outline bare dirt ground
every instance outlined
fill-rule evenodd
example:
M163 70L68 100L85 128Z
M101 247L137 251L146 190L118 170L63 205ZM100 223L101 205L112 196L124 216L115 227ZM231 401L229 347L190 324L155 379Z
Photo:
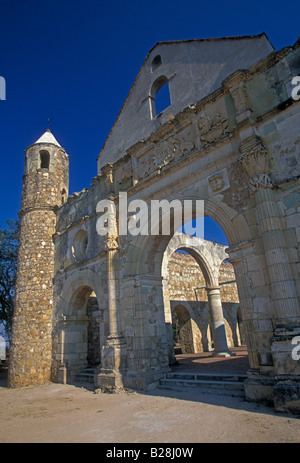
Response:
M71 385L49 384L41 386L18 389L10 389L6 387L4 372L0 378L0 443L190 443L300 443L300 419L292 415L276 414L272 408L262 404L250 403L240 398L200 393L194 390L175 392L157 389L147 394L122 392L118 394L97 394L88 388Z

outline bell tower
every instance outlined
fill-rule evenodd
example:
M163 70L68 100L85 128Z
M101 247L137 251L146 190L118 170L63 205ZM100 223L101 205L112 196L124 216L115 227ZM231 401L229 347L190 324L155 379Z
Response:
M23 181L21 209L19 213L20 221L20 246L19 250L15 302L8 382L8 387L19 387L36 384L43 384L51 379L52 334L54 257L54 246L52 236L55 231L56 223L56 209L62 205L68 196L69 180L69 157L49 129L36 142L25 150L25 163Z

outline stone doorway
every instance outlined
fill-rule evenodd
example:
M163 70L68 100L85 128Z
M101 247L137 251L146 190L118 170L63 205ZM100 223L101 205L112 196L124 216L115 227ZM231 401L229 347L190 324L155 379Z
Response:
M64 371L65 382L87 367L98 367L101 363L101 351L104 341L104 326L102 310L99 310L98 299L93 289L87 285L82 285L73 291L69 301L65 306L65 314L59 319L57 336L56 355L60 371Z
M87 363L88 367L98 367L101 363L101 347L99 317L99 308L97 298L94 292L92 292L89 297L87 301L86 314L88 318L87 333Z
M194 332L193 328L197 328L193 324L192 320L188 311L184 305L176 305L173 312L172 328L173 332L174 345L175 353L181 353L186 354L195 353L194 341Z

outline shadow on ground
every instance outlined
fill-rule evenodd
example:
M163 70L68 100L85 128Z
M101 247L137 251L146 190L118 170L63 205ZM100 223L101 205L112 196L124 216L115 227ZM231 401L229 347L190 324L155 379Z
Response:
M117 390L113 393L124 394L137 394L156 397L162 397L184 401L188 401L238 410L275 416L283 416L297 418L296 415L279 413L275 412L272 404L264 403L251 402L242 397L238 397L212 392L204 392L196 388L186 387L179 387L175 390L171 390L165 387L157 387L153 389L145 392L143 391ZM246 374L249 367L247 352L244 348L234 348L235 356L224 358L212 357L209 353L195 354L182 354L176 356L177 364L170 367L172 372L214 373L221 374ZM4 388L7 387L7 375L8 371L7 364L2 364L0 367L0 387ZM71 384L79 388L83 388L95 394L95 386L90 383L73 381Z

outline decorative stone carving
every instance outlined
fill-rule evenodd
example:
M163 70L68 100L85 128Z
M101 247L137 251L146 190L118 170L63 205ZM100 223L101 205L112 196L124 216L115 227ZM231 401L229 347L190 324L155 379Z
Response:
M249 180L249 184L250 188L252 191L256 191L259 187L268 188L272 188L273 186L270 176L267 174L256 174Z
M247 89L245 83L247 80L247 72L245 71L238 70L226 79L225 78L224 84L225 88L228 88L230 94L233 100L235 106L236 114L236 120L238 123L248 118L251 118L252 114L251 104L249 100Z
M182 156L194 150L195 148L195 136L194 131L192 126L189 126L186 130L181 133L179 138L178 141L180 151L180 155Z
M155 157L152 151L140 159L139 166L139 178L141 179L146 177L153 173L155 169Z
M209 183L213 192L217 192L222 190L224 186L224 182L223 175L220 173L217 174L209 178Z
M242 81L239 85L234 88L231 89L231 94L234 101L235 107L238 115L248 109L249 105L247 92L243 82Z
M115 250L119 248L118 247L117 236L112 236L108 235L106 242L106 250L109 251Z
M240 146L241 155L239 159L246 174L249 180L249 186L252 192L255 192L259 187L266 188L272 188L273 186L269 173L270 173L268 158L268 154L266 149L261 139L257 136L253 136L243 141Z
M209 193L212 194L216 194L229 188L229 183L227 171L228 170L224 169L223 170L216 173L209 177L208 178L207 180Z
M107 164L102 170L102 172L104 176L104 181L106 189L108 194L113 193L114 189L114 178L113 165L111 164Z
M180 158L182 156L190 152L195 149L195 139L192 126L182 132L175 135L174 134L160 143L154 145L154 149L150 151L142 157L140 159L139 179L149 176L155 171L159 171L166 166Z
M125 182L131 177L132 177L132 171L131 167L128 162L122 166L119 170L118 175L118 180L119 184L121 184Z
M201 113L199 119L198 125L200 130L200 138L203 146L207 146L220 138L228 131L228 120L223 116L219 113L215 114L212 118L204 113Z

